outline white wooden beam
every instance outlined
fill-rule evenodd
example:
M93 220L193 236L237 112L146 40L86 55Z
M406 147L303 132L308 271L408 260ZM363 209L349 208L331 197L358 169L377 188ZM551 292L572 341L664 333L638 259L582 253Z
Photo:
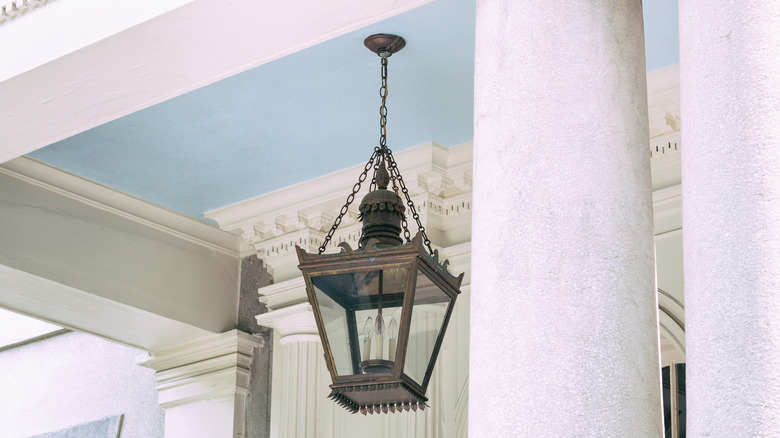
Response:
M248 0L197 0L106 38L0 83L0 132L4 133L0 149L0 163L112 120L265 63L424 4L431 0L342 0L334 2L313 2L306 0L275 2ZM67 22L67 29L89 23ZM37 19L33 14L23 19ZM10 40L8 44L22 44Z
M208 333L218 333L235 328L238 298L239 255L237 238L210 225L136 199L27 158L21 158L0 165L0 277L0 306L79 330L92 333L127 344L153 351Z

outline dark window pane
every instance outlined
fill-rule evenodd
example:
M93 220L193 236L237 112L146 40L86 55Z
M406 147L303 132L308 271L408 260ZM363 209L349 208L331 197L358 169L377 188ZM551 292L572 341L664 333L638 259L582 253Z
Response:
M678 391L678 421L679 427L678 438L686 438L686 392L685 388L686 382L686 368L684 363L676 365L677 369Z
M671 422L672 424L671 415L670 384L670 367L662 367L662 377L663 399L663 410L664 432L664 436L668 438L672 437L671 430Z

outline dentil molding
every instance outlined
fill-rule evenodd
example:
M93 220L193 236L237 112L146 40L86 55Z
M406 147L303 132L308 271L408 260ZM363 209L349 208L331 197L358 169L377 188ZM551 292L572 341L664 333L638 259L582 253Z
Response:
M49 3L54 0L17 0L0 4L0 25L1 25L22 15L28 13Z
M277 283L297 278L300 274L297 268L297 256L294 249L296 244L311 252L317 251L344 203L350 188L356 183L363 166L357 166L313 180L295 185L242 202L206 213L205 217L217 221L222 229L241 237L243 244L241 249L242 255L256 254L262 259ZM405 183L431 239L442 247L454 245L470 241L471 192L472 172L472 144L468 143L450 148L432 142L399 152L395 156ZM363 185L330 243L332 249L341 242L346 242L357 248L361 230L357 208L362 198L368 191L368 183ZM417 226L410 216L409 228L412 233L416 232Z
M355 167L295 185L206 213L206 217L217 221L222 229L239 236L242 241L241 255L255 254L262 259L277 284L300 277L295 244L310 252L317 251L341 208L349 189L356 181L362 166ZM431 240L441 249L469 242L471 237L472 181L472 142L451 148L435 143L427 143L396 154L401 172ZM680 184L680 131L672 131L652 138L649 145L655 191ZM331 248L344 241L357 248L361 229L357 208L361 199L368 191L365 183L330 242ZM417 227L410 219L409 228L413 234ZM667 72L664 77L673 76Z

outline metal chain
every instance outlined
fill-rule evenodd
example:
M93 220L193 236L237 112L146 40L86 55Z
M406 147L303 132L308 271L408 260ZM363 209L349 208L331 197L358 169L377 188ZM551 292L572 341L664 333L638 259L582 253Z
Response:
M383 152L386 150L386 135L387 113L386 100L388 92L387 79L387 70L388 62L387 57L381 57L381 78L380 95L381 99L380 112L380 140L379 145Z
M348 196L344 205L341 209L339 214L335 220L332 226L319 249L319 254L322 254L325 250L327 245L332 238L336 230L340 224L344 216L348 211L349 207L354 200L356 195L359 191L363 182L366 180L368 172L372 169L375 161L379 155L380 151L377 146L366 164L363 171L360 175L357 183L353 187L352 191Z
M395 176L401 189L413 218L417 223L419 231L424 239L424 243L432 257L434 254L430 240L427 235L425 228L422 224L419 214L418 214L400 173L391 151L386 148L386 161L387 161L390 174ZM410 234L405 216L402 216L402 223L404 230L405 239L409 242L410 240Z
M425 244L430 254L434 255L430 240L422 223L400 173L391 151L386 144L386 136L387 112L386 101L388 92L387 77L388 53L385 57L381 55L381 78L380 95L381 99L380 114L380 139L379 146L375 148L357 182L354 186L345 203L319 249L319 254L322 254L348 210L356 195L359 191L362 183L366 180L369 170L374 170L369 189L376 190L376 173L382 161L386 163L392 182L394 192L398 195L399 187L405 198L413 218L416 222ZM411 242L411 236L408 226L406 215L401 214L403 231L406 242Z
M380 137L379 146L381 159L384 160L385 150L387 149L386 144L386 132L387 114L386 101L388 89L387 84L387 57L381 57L381 84L379 92L381 98L380 113ZM380 165L380 160L377 160L374 165L374 170L369 190L372 191L377 188L376 181L376 174Z

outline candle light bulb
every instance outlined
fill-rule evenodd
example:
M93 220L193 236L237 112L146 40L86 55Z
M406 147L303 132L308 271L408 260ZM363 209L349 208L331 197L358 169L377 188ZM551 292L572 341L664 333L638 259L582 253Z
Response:
M375 349L376 355L376 359L380 360L384 360L384 340L383 336L384 332L384 321L381 313L378 313L375 321L376 345Z
M373 336L374 328L374 323L373 319L370 315L366 321L364 325L363 333L364 335L364 339L369 339Z
M390 338L388 342L389 350L389 359L395 361L397 342L396 337L398 333L398 325L395 318L393 317L390 322L388 329Z
M378 313L376 319L376 324L375 322L376 330L376 334L379 335L383 335L384 333L384 321L382 316L381 313Z
M364 348L362 358L363 361L366 361L370 359L371 343L371 339L373 335L374 325L373 317L369 316L365 322L363 330L364 340L363 339Z

